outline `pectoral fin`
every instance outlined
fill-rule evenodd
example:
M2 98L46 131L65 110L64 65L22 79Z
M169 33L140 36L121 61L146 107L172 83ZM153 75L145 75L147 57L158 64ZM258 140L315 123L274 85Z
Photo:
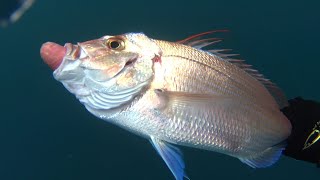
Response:
M230 112L234 108L239 104L236 98L232 98L228 96L217 95L211 94L199 94L184 92L164 91L160 91L162 92L157 92L158 96L160 97L161 101L165 102L166 106L159 110L163 113L167 115L167 117L172 118L174 116L178 117L182 119L188 119L191 117L206 117L213 114L213 109L230 109Z
M169 104L173 106L186 106L213 105L217 104L222 105L231 105L235 98L232 98L228 96L209 94L199 94L186 92L166 91L157 91L156 93L165 101Z
M168 167L173 174L175 176L176 180L183 180L184 178L189 179L186 174L184 170L185 169L185 165L183 160L182 157L182 152L176 147L166 142L161 140L154 137L153 138L152 136L150 141L159 154L163 159Z

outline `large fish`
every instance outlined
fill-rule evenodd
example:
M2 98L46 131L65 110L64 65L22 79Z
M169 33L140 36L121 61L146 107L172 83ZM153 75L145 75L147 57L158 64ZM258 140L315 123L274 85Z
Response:
M211 31L190 37L178 42L174 42L152 39L141 33L130 33L114 36L106 36L93 40L76 44L67 43L64 47L52 42L45 43L41 49L41 55L44 60L54 71L54 78L59 81L84 104L87 110L97 117L126 129L149 140L168 166L177 180L187 177L181 151L175 145L179 145L219 152L235 157L253 168L258 168L270 166L278 160L285 145L285 141L291 131L291 125L288 119L278 110L286 105L287 101L279 88L242 61L234 59L218 50L205 50L201 48L217 42L215 38L203 38L203 36L215 32Z

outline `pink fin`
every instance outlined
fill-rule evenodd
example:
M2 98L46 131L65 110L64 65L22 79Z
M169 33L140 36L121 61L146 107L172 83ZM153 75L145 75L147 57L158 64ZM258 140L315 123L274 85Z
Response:
M189 42L191 42L197 39L198 38L200 38L206 35L212 34L218 32L228 32L228 30L211 30L213 31L209 31L193 35L182 40L176 42L178 43L185 44Z

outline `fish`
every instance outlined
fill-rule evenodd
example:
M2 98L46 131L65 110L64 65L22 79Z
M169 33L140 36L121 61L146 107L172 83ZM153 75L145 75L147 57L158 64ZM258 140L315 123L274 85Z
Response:
M234 58L232 54L225 53L223 49L207 49L222 40L207 37L224 30L217 30L197 34L176 42L154 39L149 37L143 33L127 33L119 35L106 35L96 39L74 44L68 42L63 46L53 42L44 43L40 50L41 57L53 70L53 76L58 81L81 102L90 113L99 118L120 127L149 140L177 180L190 179L185 171L186 167L183 158L183 153L178 146L183 146L217 152L234 157L253 168L264 168L272 165L279 159L286 144L286 140L291 132L291 123L279 109L288 105L287 100L282 90L256 70L242 60Z

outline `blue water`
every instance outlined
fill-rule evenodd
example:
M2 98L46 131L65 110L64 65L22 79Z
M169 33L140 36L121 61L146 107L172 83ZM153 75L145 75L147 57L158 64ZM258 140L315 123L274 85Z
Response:
M228 29L232 31L222 35L226 39L219 47L230 48L276 83L284 90L289 98L297 96L320 101L319 69L320 63L319 51L320 33L320 14L318 9L320 2L306 2L290 0L248 1L229 0L217 1L208 0L188 1L113 1L39 0L17 23L0 30L1 89L0 152L0 180L54 180L147 179L163 180L174 178L148 141L98 119L89 114L80 103L57 82L53 79L51 70L40 60L39 51L41 44L47 41L54 41L59 43L85 41L108 34L112 35L128 32L143 32L150 37L172 41L181 39L195 33L216 29ZM280 179L319 179L320 171L314 165L284 157L276 164L270 168L253 170L236 159L216 153L186 148L182 148L185 155L188 176L193 180L214 179L257 179L261 180Z

